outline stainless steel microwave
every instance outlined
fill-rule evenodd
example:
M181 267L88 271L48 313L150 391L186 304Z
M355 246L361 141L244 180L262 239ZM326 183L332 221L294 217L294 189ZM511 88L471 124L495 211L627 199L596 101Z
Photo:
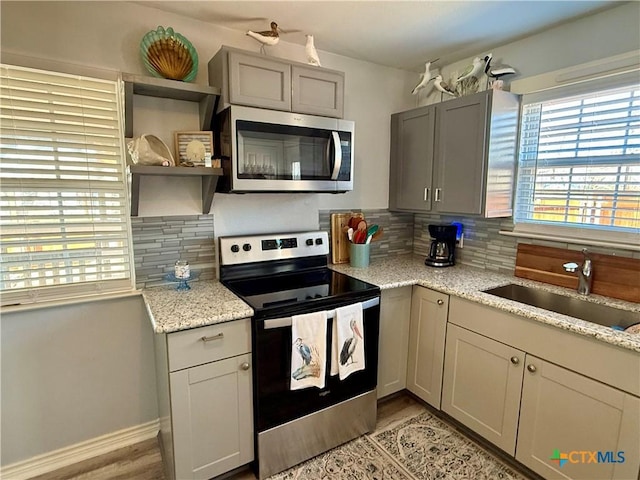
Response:
M232 105L218 114L216 118L216 153L221 159L224 176L218 180L217 192L322 192L339 193L353 190L354 136L354 122L332 118Z

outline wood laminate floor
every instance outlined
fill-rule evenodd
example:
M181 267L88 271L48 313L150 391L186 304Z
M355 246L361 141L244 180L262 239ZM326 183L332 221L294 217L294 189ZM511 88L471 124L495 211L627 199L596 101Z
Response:
M151 439L146 441L91 459L36 477L32 480L165 480L160 450L156 439ZM402 393L378 403L378 410L376 432L396 422L414 417L428 410L435 415L437 413L415 400L411 395ZM250 470L245 469L226 476L226 480L252 480L256 478Z

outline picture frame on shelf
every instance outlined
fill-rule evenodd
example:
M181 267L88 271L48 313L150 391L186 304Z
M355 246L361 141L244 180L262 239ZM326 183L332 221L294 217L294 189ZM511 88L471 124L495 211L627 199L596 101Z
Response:
M211 166L211 160L213 153L213 135L211 131L177 131L175 135L176 166L190 166L207 167Z

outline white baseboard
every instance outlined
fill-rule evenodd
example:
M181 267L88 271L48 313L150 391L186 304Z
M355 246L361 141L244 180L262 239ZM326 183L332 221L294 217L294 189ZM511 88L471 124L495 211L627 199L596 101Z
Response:
M4 480L24 480L68 466L149 439L157 436L159 429L159 419L150 422L111 433L82 442L5 466L0 469L0 478Z

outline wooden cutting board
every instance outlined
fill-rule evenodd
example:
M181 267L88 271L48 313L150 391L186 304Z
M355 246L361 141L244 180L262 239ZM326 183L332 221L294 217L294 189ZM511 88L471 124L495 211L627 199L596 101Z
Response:
M568 273L563 269L563 264L569 262L582 263L584 257L580 251L561 249L552 247L524 244L518 245L514 276L574 289L578 286L577 273ZM589 253L594 267L592 292L598 294L633 302L640 302L640 259L626 258L603 254Z
M349 262L349 241L347 235L343 230L343 227L348 225L348 222L351 217L363 217L362 213L356 213L349 212L345 213L333 213L330 215L331 237L331 253L332 263L336 264Z

